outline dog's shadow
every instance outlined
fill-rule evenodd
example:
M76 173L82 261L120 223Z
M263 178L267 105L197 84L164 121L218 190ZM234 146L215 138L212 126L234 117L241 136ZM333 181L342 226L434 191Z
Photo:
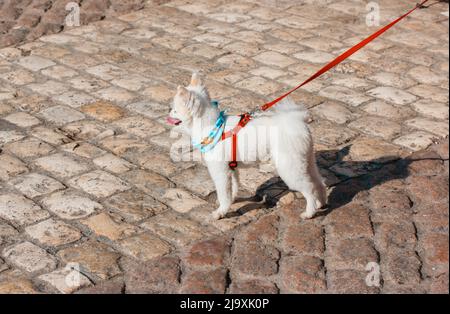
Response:
M419 160L440 159L431 157L418 159L404 158L400 158L397 156L386 156L368 161L352 161L345 158L350 152L351 144L339 150L334 150L320 151L316 152L316 156L319 167L324 175L329 190L328 205L317 215L326 215L332 211L349 203L361 192L368 191L376 186L395 179L403 179L408 177L409 173L408 167L411 162ZM289 188L286 185L279 177L274 177L259 186L254 196L237 199L236 202L246 202L246 204L235 211L229 213L226 217L232 217L245 214L250 211L263 208L270 208L275 206L283 196L290 192ZM336 170L331 173L330 168ZM332 176L331 180L327 175Z

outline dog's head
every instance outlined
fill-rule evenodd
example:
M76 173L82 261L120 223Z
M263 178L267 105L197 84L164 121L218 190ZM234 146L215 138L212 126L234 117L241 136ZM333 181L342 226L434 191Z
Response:
M208 92L201 79L198 73L193 73L190 84L186 87L178 86L176 94L173 100L172 108L167 118L167 122L172 125L180 127L184 129L189 129L191 126L194 119L202 116L205 106L209 105L210 99Z

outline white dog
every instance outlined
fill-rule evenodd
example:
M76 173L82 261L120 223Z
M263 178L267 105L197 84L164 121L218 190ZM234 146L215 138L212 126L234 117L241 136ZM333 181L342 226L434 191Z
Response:
M318 210L326 204L326 189L317 167L314 154L312 137L306 122L309 117L307 111L290 100L284 100L268 111L262 113L250 121L237 135L237 160L245 162L268 159L272 161L279 175L291 190L298 191L304 195L307 203L305 212L300 217L305 218L312 218ZM167 119L168 123L176 126L175 130L190 135L194 143L199 143L209 134L220 114L220 110L212 104L207 89L203 84L198 74L193 73L190 85L186 88L179 86L173 102L173 107ZM212 219L219 219L225 216L236 196L238 191L238 184L237 169L231 170L228 164L231 158L232 150L231 137L218 142L210 151L202 154L217 191L217 196L220 206L212 214ZM226 122L225 132L234 128L239 121L240 116L228 116Z

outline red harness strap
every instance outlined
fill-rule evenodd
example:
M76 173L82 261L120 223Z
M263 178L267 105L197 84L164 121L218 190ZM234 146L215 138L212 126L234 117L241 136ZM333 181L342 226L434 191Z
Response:
M230 169L234 170L238 165L237 160L237 132L245 126L251 119L251 115L247 113L246 113L242 115L236 127L229 131L222 134L222 140L223 140L231 136L232 138L232 145L231 160L229 164Z
M238 165L237 160L237 134L233 134L232 137L232 157L230 163L229 161L229 166L231 170L234 170L237 166Z
M232 136L233 134L237 134L243 127L245 127L248 122L252 119L252 117L250 113L245 113L241 115L241 118L236 126L231 130L223 133L222 136L222 140Z
M258 109L265 111L298 89L315 79L339 64L388 30L400 21L409 15L418 8L420 8L430 0L425 0L420 3L417 3L415 7L389 24L383 27L359 43L347 50L323 67L309 78L299 85L277 98L265 104ZM230 168L234 170L237 166L236 152L237 148L237 133L252 119L252 115L248 112L241 115L241 118L238 124L231 130L222 134L222 141L231 136L232 136L232 158L229 164Z

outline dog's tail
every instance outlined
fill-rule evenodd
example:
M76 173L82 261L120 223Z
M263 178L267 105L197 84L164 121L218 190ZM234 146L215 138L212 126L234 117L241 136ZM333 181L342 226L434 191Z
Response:
M282 115L286 114L293 115L293 119L304 122L308 123L311 121L311 117L308 111L304 106L305 105L295 103L290 97L287 97L282 100L276 105L274 107L274 113L277 114L282 114Z
M278 149L283 149L289 147L295 151L307 151L312 141L310 131L307 124L310 120L310 116L306 108L302 105L295 103L291 98L287 97L275 106L268 113L271 117L272 123L277 129L280 134L280 142L286 142L285 145L281 145Z

